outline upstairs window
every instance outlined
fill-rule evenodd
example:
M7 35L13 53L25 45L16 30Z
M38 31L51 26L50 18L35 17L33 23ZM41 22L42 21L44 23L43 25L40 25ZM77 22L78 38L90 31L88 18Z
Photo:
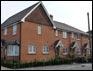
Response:
M13 34L14 36L17 32L17 25L13 25Z
M38 27L38 34L41 34L42 32L42 28L40 24Z
M67 32L63 31L63 38L67 38Z
M58 30L55 30L55 35L58 36Z
M72 38L74 38L74 32L72 32Z
M4 35L7 35L8 29L7 31L7 26L4 30Z
M81 35L79 33L78 35L78 40L82 39L81 38Z
M81 51L79 47L78 49L78 53L79 55Z

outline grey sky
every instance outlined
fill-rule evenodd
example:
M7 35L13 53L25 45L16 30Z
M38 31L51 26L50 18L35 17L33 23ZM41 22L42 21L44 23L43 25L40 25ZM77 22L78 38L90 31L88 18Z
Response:
M48 13L53 15L54 20L65 23L81 30L86 32L87 30L88 32L88 27L87 16L87 12L89 12L90 24L90 29L92 29L92 1L43 1L43 3L48 12ZM32 5L37 2L39 1L1 1L1 23L3 23L6 19L15 14Z

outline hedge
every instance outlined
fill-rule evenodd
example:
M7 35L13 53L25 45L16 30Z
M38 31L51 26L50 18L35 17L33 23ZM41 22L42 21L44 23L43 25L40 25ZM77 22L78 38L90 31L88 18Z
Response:
M1 65L6 67L13 68L19 68L30 67L43 66L49 65L53 65L66 64L71 64L71 59L70 58L66 58L54 57L56 58L52 58L45 61L44 60L38 61L36 60L32 62L22 63L19 61L11 61L5 60L1 60Z

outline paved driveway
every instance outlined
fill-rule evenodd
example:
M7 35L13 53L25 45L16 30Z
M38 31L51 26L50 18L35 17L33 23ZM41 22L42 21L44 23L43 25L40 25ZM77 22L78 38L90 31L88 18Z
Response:
M64 65L60 65L48 66L36 67L27 68L15 69L16 70L92 70L92 64L88 63L89 64L76 64ZM1 69L2 69L2 68L1 67Z

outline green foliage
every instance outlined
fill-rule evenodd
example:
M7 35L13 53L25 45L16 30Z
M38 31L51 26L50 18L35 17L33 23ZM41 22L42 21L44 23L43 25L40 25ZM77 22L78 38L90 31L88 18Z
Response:
M92 62L92 57L91 56L87 56L87 58L88 62Z
M69 58L67 58L55 57L56 58L52 58L45 61L43 60L37 60L39 61L36 60L32 62L22 63L19 61L13 61L1 60L1 65L6 67L13 68L18 68L31 67L42 66L49 65L53 65L66 64L70 64L71 63L71 59Z
M74 58L74 62L81 63L86 63L87 61L86 57L84 56L79 57L81 56L79 56L77 56Z

